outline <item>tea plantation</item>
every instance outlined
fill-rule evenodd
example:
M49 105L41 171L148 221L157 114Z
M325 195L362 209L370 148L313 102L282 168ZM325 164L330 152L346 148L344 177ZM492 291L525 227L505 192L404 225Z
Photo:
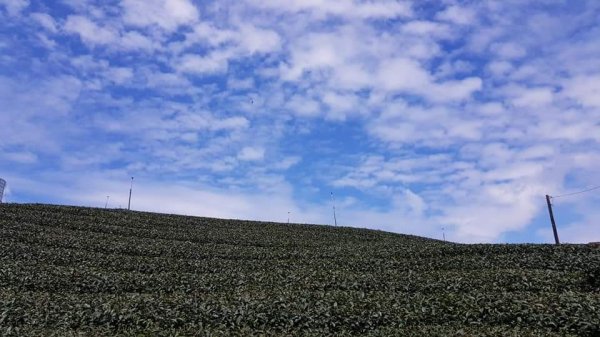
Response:
M600 336L600 249L584 245L463 245L371 230L216 219L61 206L0 204L0 335L9 336L410 336Z

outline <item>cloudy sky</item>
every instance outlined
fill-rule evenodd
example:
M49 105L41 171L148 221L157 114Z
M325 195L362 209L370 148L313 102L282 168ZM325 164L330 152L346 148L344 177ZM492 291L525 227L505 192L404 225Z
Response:
M231 218L287 221L288 213L292 222L332 224L332 191L335 196L339 224L442 238L442 227L448 239L460 242L553 242L544 195L559 195L600 185L600 3L596 0L369 1L355 0L105 0L0 0L0 176L8 181L6 201L69 204L99 207L117 207L126 207L131 175L134 179L132 209ZM568 242L600 241L600 190L553 200L561 239Z

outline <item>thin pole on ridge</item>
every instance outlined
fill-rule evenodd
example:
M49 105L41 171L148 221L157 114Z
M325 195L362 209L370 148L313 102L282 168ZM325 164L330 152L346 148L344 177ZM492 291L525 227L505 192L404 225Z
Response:
M134 177L131 177L131 182L129 194L128 209L129 211L130 209L131 203L132 189Z
M336 210L335 203L335 198L333 192L331 192L331 196L333 208L334 225L337 226Z

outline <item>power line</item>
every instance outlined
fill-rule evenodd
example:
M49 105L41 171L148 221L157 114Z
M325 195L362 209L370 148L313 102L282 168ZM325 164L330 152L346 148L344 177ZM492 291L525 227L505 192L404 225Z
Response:
M588 189L576 192L560 195L556 196L552 196L552 198L557 198L570 196L584 193L599 189L600 189L600 186L596 186Z
M552 204L551 199L576 195L600 189L600 186L596 186L594 187L579 191L560 195L556 196L552 196L548 195L545 196L549 213L550 218L556 245L560 244L559 238L553 212Z

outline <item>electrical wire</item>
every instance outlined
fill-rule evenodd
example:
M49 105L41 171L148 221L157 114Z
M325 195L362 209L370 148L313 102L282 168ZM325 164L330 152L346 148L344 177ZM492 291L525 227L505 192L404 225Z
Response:
M557 198L570 196L584 193L599 189L600 189L600 186L596 186L588 189L576 192L560 195L556 196L552 196L552 198Z

